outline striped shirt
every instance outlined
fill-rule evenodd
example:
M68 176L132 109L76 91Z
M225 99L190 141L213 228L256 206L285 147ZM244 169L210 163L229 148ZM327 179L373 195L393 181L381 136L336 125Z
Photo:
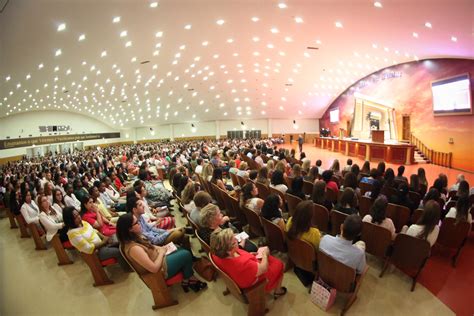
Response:
M101 239L94 228L86 221L82 221L82 227L70 229L67 233L69 240L74 247L83 253L90 254L94 252L96 245L101 244Z

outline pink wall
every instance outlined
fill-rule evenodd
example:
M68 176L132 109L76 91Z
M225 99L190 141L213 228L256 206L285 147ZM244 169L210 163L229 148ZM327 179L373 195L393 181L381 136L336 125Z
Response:
M472 98L474 85L474 60L468 59L431 59L401 64L378 71L358 81L337 98L329 107L320 120L320 127L330 128L332 135L337 135L340 127L346 129L347 124L352 118L355 103L354 94L356 92L393 105L395 109L397 118L398 136L402 138L402 114L409 114L411 121L411 132L431 149L438 151L453 153L453 167L474 172L474 115L456 116L434 116L432 110L431 82L437 80L462 74L470 73ZM329 122L329 110L339 107L340 115L340 123L333 124ZM449 138L453 138L454 143L449 145Z

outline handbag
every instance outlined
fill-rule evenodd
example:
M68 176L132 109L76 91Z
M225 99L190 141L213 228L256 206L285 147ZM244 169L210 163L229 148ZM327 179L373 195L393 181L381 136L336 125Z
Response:
M201 257L198 261L196 261L193 265L194 270L204 279L207 281L211 281L215 280L217 272L212 264L209 259L205 257Z
M336 289L326 284L320 277L317 281L313 281L310 297L311 301L320 308L325 311L326 311L334 304L337 293Z

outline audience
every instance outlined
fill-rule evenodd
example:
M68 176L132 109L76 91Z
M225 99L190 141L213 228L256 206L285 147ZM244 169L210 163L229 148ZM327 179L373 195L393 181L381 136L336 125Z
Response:
M329 200L327 199L326 194L326 184L323 180L319 180L314 183L312 195L312 201L316 204L323 206L329 211L333 208L333 203Z
M275 189L285 194L288 189L287 185L285 183L284 176L283 178L283 173L279 170L275 170L272 175L270 187Z
M285 221L282 216L282 212L281 208L283 207L283 202L280 196L275 194L270 194L265 200L261 212L261 216L266 219L277 225L284 231L286 227Z
M406 233L406 234L426 240L433 246L438 238L439 232L440 210L440 206L438 202L434 201L428 201L424 206L423 210L422 215L416 224L413 224L408 227L404 226L402 229L402 233Z
M303 191L303 177L299 176L301 177L296 177L292 182L291 188L286 191L286 193L296 196L304 200L306 199L306 197Z
M358 207L358 202L357 197L354 190L351 188L345 188L340 197L339 201L335 207L334 209L338 211L349 215L354 214L358 214L357 205Z
M300 239L306 241L312 245L317 251L320 243L321 235L320 231L316 228L312 227L313 205L312 201L301 201L297 206L294 215L288 219L286 226L287 235L290 240L295 239Z
M375 201L372 206L370 210L370 214L366 215L362 220L364 222L369 222L375 224L384 228L390 231L393 240L396 235L396 230L392 220L386 217L386 211L388 203L385 196L379 196Z
M240 201L240 206L242 207L244 206L257 213L259 215L263 206L264 202L261 198L258 198L258 189L256 185L252 182L248 182L250 183L247 183L242 187Z
M470 225L472 222L472 216L470 212L471 208L471 204L470 204L468 196L462 195L464 196L461 196L457 199L455 207L451 207L447 214L446 213L446 218L455 218L457 223L464 221L467 221Z

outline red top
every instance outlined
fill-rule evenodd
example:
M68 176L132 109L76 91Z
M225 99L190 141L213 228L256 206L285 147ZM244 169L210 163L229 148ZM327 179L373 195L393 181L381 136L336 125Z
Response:
M99 230L104 236L109 236L109 237L115 234L116 232L116 227L112 225L106 224L108 223L103 223ZM97 214L93 212L88 211L82 215L82 219L89 223L92 227L94 224L97 220Z
M328 181L326 185L327 187L327 188L331 189L337 193L339 192L339 189L337 183L333 181L329 181L329 183Z

